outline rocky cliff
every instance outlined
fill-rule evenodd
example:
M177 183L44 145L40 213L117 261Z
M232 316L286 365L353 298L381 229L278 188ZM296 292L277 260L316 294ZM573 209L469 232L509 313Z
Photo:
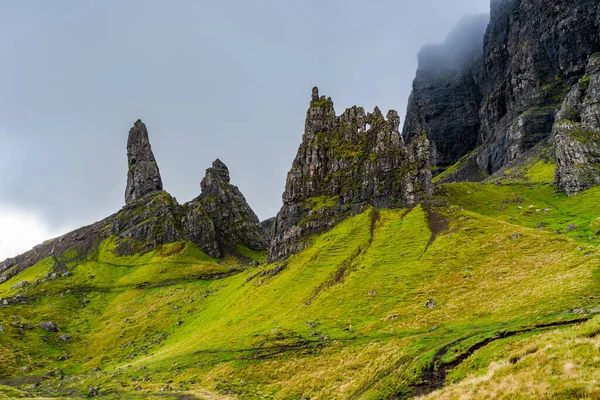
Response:
M491 6L491 21L484 38L484 72L482 81L484 97L480 110L481 126L480 137L484 147L477 157L478 165L489 173L493 173L541 141L549 138L557 111L561 106L569 87L574 84L583 76L589 56L600 50L599 32L600 28L600 3L594 0L553 0L542 3L532 0L493 0Z
M470 85L458 86L450 80L451 89L467 106L469 112L463 111L456 114L460 123L435 124L446 119L444 113L456 109L449 103L444 81L432 83L433 87L423 91L423 72L418 73L405 130L406 135L423 127L431 137L435 165L442 167L456 158L456 154L440 143L452 143L459 133L463 135L460 140L466 148L477 147L444 177L441 181L480 180L494 173L543 141L553 140L552 133L557 114L570 90L584 75L590 56L600 50L600 3L594 0L550 0L542 3L536 0L492 0L490 21L483 39L483 58L481 63L472 63L468 71L463 68L463 75ZM471 100L464 92L480 90L481 98L475 115ZM432 75L445 73L446 66L433 67ZM418 109L432 109L430 115ZM476 125L479 125L478 136L474 134Z
M600 185L600 52L590 57L585 75L571 88L557 116L557 121L554 128L557 164L555 176L555 184L569 195L578 193L591 187Z
M480 84L483 62L483 36L489 20L489 14L464 18L446 40L443 44L428 46L422 49L418 56L418 68L408 106L403 132L404 139L408 142L420 136L426 130L431 146L431 163L434 173L446 169L474 149L478 143L478 133L480 128L479 115L479 106L482 99Z
M130 131L127 144L128 176L125 196L126 204L119 212L101 221L48 241L21 255L0 262L0 283L48 257L54 257L56 274L60 271L65 261L72 261L72 258L83 259L95 249L101 241L111 236L117 237L116 253L120 255L133 254L151 250L162 244L186 241L192 242L209 255L216 258L224 256L228 250L240 245L256 250L268 250L268 236L238 188L230 184L228 168L218 160L207 171L201 185L202 193L198 198L182 206L168 193L162 190L162 183L158 166L151 149L147 128L139 119Z
M318 89L314 87L310 106L307 112L303 139L288 175L283 198L283 205L277 216L273 229L273 237L269 254L270 261L281 259L304 248L311 235L327 230L346 217L364 211L368 206L383 207L409 207L415 204L424 196L431 192L431 174L429 166L429 142L424 135L414 139L411 148L407 150L399 130L400 119L396 111L389 111L386 118L376 106L372 113L366 113L362 107L353 106L337 116L331 99L319 95Z

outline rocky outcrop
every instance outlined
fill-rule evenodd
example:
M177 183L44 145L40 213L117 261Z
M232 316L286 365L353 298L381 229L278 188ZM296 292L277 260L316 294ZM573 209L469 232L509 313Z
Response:
M266 250L268 246L267 234L237 187L230 184L227 167L217 159L202 182L202 193L200 197L182 206L169 194L162 190L162 184L157 163L152 153L145 125L139 119L130 131L127 147L129 170L126 193L126 205L117 213L103 220L46 242L21 255L0 262L0 284L24 270L49 257L54 259L53 276L66 276L70 273L66 265L73 265L95 250L101 242L111 236L116 236L117 240L115 251L118 255L129 255L152 250L163 244L187 241L193 242L207 254L215 258L222 257L231 246L241 245L256 250Z
M600 185L600 54L595 54L590 57L585 75L577 84L573 85L557 116L557 121L554 127L557 164L557 168L555 172L555 182L558 188L570 195L578 193L591 187Z
M409 207L415 204L424 196L431 192L431 174L429 166L429 142L424 135L414 139L410 150L406 148L399 130L400 119L396 111L389 111L385 119L378 107L371 113L366 113L362 107L351 107L337 117L332 100L323 96L319 97L318 88L313 88L311 104L307 112L303 139L288 176L283 197L283 204L275 222L269 257L271 261L284 258L305 247L310 236L328 229L349 215L360 213L370 206L381 207Z
M483 66L483 36L489 20L489 14L464 18L446 40L443 44L428 46L422 49L418 56L418 68L408 106L403 132L403 136L407 143L420 136L425 130L431 145L431 164L434 173L446 169L478 146L478 133L480 128L479 115L479 106L482 99L480 82Z
M125 203L129 204L142 197L150 193L163 190L163 186L158 166L152 151L149 140L147 128L141 120L137 120L129 132L127 147L128 166L129 166L126 190L125 193Z
M206 170L206 174L201 183L201 195L186 205L188 210L199 209L204 210L206 216L214 225L217 240L221 249L229 246L242 245L254 250L268 250L268 238L257 217L238 188L230 183L229 169L218 159L213 162L212 167Z

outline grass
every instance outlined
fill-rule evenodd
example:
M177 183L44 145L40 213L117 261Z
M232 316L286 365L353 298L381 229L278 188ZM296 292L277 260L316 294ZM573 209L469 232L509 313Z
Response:
M495 184L461 183L440 185L432 206L390 210L370 209L311 239L311 245L282 264L264 265L265 254L238 247L236 252L260 263L246 266L210 258L192 243L172 243L146 253L123 257L115 255L115 238L106 239L94 254L69 266L73 275L16 289L9 287L25 279L34 281L54 267L46 260L0 285L5 297L19 294L28 298L28 304L0 307L0 383L24 375L39 376L59 368L66 374L63 380L51 376L35 389L29 384L12 384L32 395L50 397L86 396L89 386L98 386L106 398L143 398L149 394L185 392L200 398L333 399L375 399L413 395L439 349L452 344L439 362L452 362L478 343L505 331L523 331L508 338L491 341L449 372L447 387L431 396L435 398L498 397L515 398L519 383L528 385L524 396L593 397L597 380L594 333L599 323L596 318L581 326L537 329L536 325L579 318L600 306L598 240L600 187L570 198L555 192L550 180L551 163L537 161L522 170L528 181ZM36 326L47 319L57 323L60 333L44 332ZM312 207L326 207L329 199L320 199ZM68 344L59 339L59 333L73 336ZM541 379L549 371L558 374L556 379Z

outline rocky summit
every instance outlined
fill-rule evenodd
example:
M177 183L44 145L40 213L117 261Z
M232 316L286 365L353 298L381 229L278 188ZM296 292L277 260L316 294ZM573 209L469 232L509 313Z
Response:
M421 199L431 193L432 188L429 164L429 142L425 134L414 139L410 148L406 147L399 131L400 119L396 111L390 110L385 118L377 106L371 114L360 107L354 106L344 111L340 116L336 116L333 100L324 96L319 96L318 88L314 87L306 118L303 139L288 175L283 198L283 205L277 216L273 229L273 236L269 253L270 261L282 259L306 247L310 236L326 231L348 216L361 213L371 206L389 208L412 207Z
M127 144L127 155L129 168L125 196L125 203L129 204L141 197L153 192L162 190L163 186L158 166L152 151L148 136L148 132L146 126L141 120L137 120L129 132Z
M196 208L199 203L215 226L217 240L223 248L231 245L242 244L253 250L268 250L268 237L257 216L247 203L244 197L238 188L230 183L229 170L223 162L218 159L213 162L212 167L206 170L206 174L201 183L201 195L195 200L187 204L190 209Z

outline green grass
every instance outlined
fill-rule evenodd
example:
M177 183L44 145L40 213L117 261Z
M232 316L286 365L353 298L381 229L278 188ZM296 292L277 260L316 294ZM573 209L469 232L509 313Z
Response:
M437 350L456 341L441 361L450 362L475 344L502 331L517 331L540 324L582 317L566 310L582 309L584 313L600 305L598 240L594 234L600 227L600 187L570 198L555 192L549 181L551 166L538 160L522 172L528 182L499 184L461 183L441 185L432 208L385 210L370 209L311 239L311 245L282 263L264 265L265 254L238 247L236 252L262 265L245 267L209 257L191 243L173 243L144 254L122 257L115 255L116 238L109 238L90 256L70 266L73 275L15 290L9 287L25 278L32 281L46 274L53 265L41 263L0 285L0 293L19 294L29 299L27 304L0 308L0 380L26 375L40 376L59 367L65 374L63 381L51 376L37 390L28 385L14 385L37 396L86 396L88 386L99 386L106 397L142 398L147 393L173 393L180 390L201 398L342 399L381 399L396 394L411 395ZM452 399L459 389L472 393L513 376L533 377L541 367L524 361L536 355L530 349L550 342L567 356L583 331L587 326L532 330L487 344L449 373L450 385L440 394ZM582 373L593 369L590 355L578 375L569 375L569 384L550 383L550 393L590 388L593 382ZM73 336L69 344L36 326L47 319L56 322L61 332ZM498 366L510 360L520 359L497 374ZM325 207L330 199L317 199L312 206ZM22 335L12 324L16 321L25 327ZM491 373L489 381L476 380Z

